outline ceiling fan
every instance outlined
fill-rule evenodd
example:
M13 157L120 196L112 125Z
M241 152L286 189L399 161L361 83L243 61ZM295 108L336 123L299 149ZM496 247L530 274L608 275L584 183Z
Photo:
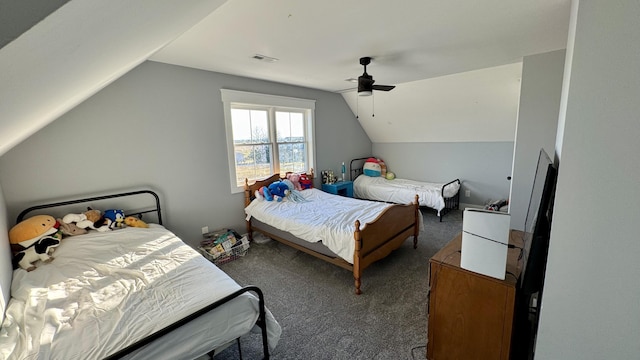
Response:
M389 91L396 87L392 85L374 85L375 80L373 80L372 76L367 73L366 70L367 65L369 65L372 59L371 57L361 57L360 60L360 64L364 66L364 73L358 77L358 96L368 96L372 95L372 90Z

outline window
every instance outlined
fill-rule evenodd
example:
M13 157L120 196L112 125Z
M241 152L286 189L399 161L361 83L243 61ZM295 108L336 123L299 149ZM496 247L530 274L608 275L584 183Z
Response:
M270 176L274 173L303 172L313 167L314 159L313 128L313 115L316 101L221 89L224 103L231 189L233 193L243 191L246 178L250 181Z

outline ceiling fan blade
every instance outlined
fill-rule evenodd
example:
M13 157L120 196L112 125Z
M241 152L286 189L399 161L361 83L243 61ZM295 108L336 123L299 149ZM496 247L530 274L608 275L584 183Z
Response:
M372 85L372 89L374 90L389 91L395 88L395 86L389 85Z

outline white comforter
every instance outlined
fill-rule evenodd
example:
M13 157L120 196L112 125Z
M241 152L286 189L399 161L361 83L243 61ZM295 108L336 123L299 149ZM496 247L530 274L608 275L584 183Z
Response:
M100 359L239 289L237 283L166 229L157 224L147 228L128 228L104 233L96 232L64 239L54 254L55 260L48 264L37 263L38 268L31 272L15 270L11 289L12 295L0 333L0 359ZM136 359L193 359L248 332L254 325L258 315L257 298L251 294L243 296L163 337L131 356ZM282 329L267 310L269 341L272 348L277 344Z
M383 177L373 177L362 175L356 178L353 184L354 188L354 196L358 198L389 202L402 204L414 201L415 195L419 195L419 202L420 206L426 206L437 210L438 214L445 206L444 200L441 194L443 184L423 182L405 179L398 179L388 180ZM445 187L444 196L449 197L454 196L459 190L460 184L456 182Z
M281 202L260 200L254 200L245 209L247 221L252 217L276 228L290 233L298 238L311 242L316 242L320 241L332 251L346 261L352 264L355 247L354 235L355 227L355 221L359 219L361 230L368 223L376 219L379 214L392 204L355 199L329 194L317 189L312 188L299 192L308 202L296 202L286 199Z

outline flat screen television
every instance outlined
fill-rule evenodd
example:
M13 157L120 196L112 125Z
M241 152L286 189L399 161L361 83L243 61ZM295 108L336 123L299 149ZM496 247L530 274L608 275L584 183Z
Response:
M524 243L522 251L523 265L519 280L515 313L515 335L512 347L511 359L533 359L542 295L549 243L554 198L557 175L557 171L548 155L542 148L539 154L529 205L525 222L524 237ZM536 301L534 306L533 302L534 297Z
M529 205L525 222L523 255L523 267L520 279L520 290L522 295L529 295L540 292L543 286L549 242L554 197L557 172L553 163L545 151L541 149L539 154Z

